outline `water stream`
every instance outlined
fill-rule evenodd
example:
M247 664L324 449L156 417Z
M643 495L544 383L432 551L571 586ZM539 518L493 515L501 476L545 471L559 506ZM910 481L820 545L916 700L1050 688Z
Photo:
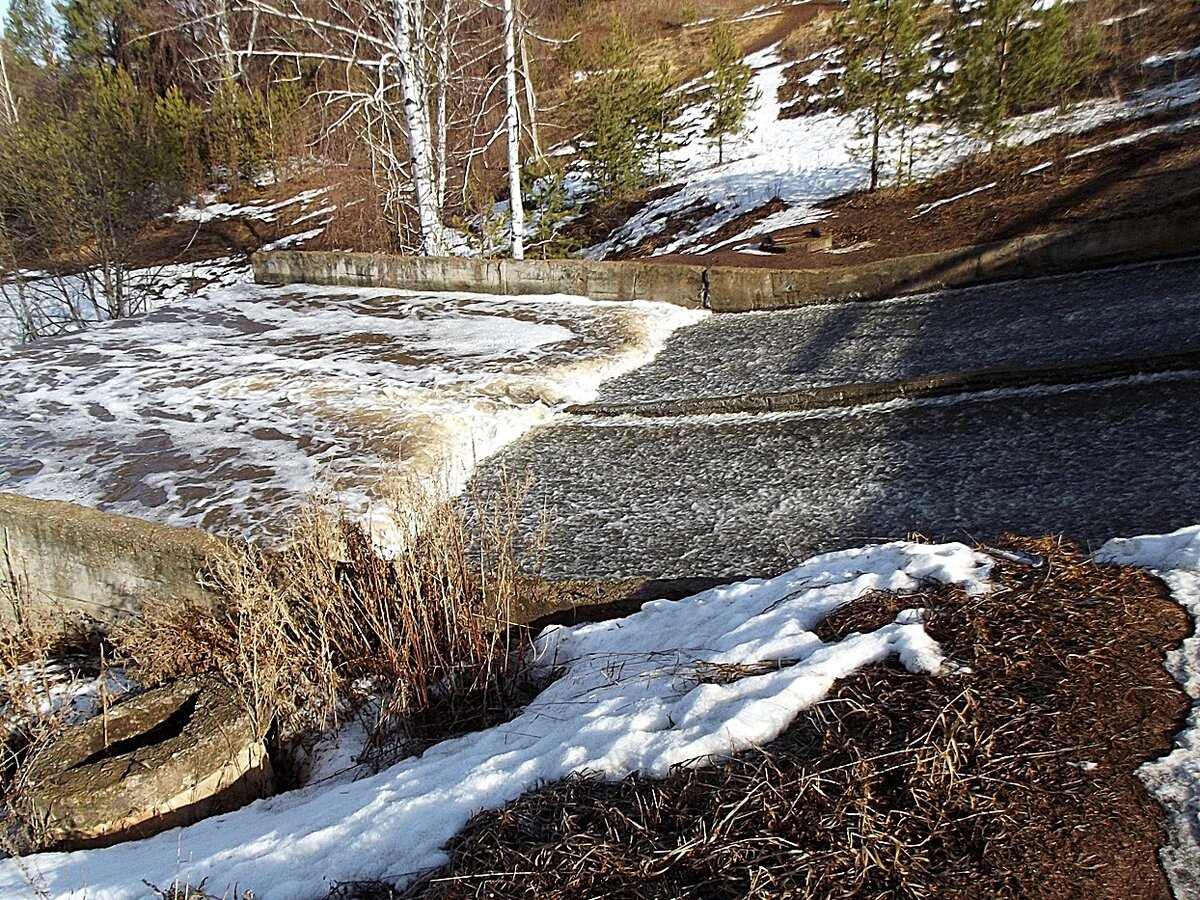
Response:
M675 327L696 320L698 314L665 305L600 303L569 297L498 297L471 295L421 295L386 289L237 286L210 290L143 316L0 352L0 489L41 498L66 500L168 523L269 538L281 535L289 512L315 490L331 487L357 512L368 512L383 476L399 471L463 484L476 462L555 414L560 405L592 399L601 381L648 361Z

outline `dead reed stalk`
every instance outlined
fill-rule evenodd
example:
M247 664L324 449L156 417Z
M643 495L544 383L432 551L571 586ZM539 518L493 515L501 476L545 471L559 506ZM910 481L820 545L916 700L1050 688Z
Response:
M373 719L368 725L381 762L446 736L480 727L507 715L522 689L525 676L523 635L511 627L510 613L528 573L527 557L516 543L516 524L527 487L508 484L497 497L472 497L472 508L443 494L422 491L391 505L397 532L408 536L402 547L380 550L364 527L335 505L315 502L295 516L286 545L272 552L250 545L231 545L208 577L225 600L217 612L187 608L150 612L116 638L118 650L142 679L153 682L213 670L241 688L265 736L273 723L280 742L335 727L341 716L370 709Z

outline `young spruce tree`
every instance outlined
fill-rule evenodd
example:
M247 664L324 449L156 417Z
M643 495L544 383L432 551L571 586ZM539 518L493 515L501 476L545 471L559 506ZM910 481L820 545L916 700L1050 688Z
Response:
M1006 120L1020 110L1034 104L1052 105L1082 74L1095 50L1088 40L1081 46L1072 46L1067 8L1062 2L1047 7L1041 0L957 0L950 39L960 66L952 81L955 115L962 126L988 139L994 147L1002 135Z
M728 25L721 21L714 32L709 45L711 70L707 110L711 121L705 135L715 142L718 150L718 164L722 164L725 141L743 131L747 113L756 99L751 83L752 72L749 66L743 62L742 53Z
M921 116L920 105L914 94L923 83L928 67L928 52L924 45L926 14L925 0L850 0L849 8L836 20L834 32L837 44L842 50L845 72L842 78L841 107L855 115L860 133L870 139L870 191L878 188L881 160L881 138L898 134L903 145L904 137Z
M580 154L589 164L594 182L603 196L618 196L637 189L647 182L652 160L661 159L660 153L671 144L672 124L676 111L671 94L673 86L669 67L649 76L641 64L637 49L623 23L615 22L596 59L588 66L590 73L575 95L581 129Z

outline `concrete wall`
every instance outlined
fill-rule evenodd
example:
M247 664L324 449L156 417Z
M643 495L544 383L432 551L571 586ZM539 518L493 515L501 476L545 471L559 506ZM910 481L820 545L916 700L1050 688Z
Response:
M1009 279L1059 274L1119 264L1190 255L1200 253L1200 217L1182 210L1142 219L1100 223L1050 234L1031 235L1008 241L951 250L886 259L843 268L819 270L767 270L736 267L715 267L707 269L711 309L720 312L779 309L837 300L868 300Z
M696 308L704 303L703 268L691 266L632 263L597 263L581 260L481 260L457 258L407 257L357 253L328 253L284 250L255 254L253 262L258 282L280 284L291 283L388 286L418 291L458 291L511 295L534 294L565 294L587 296L600 300L658 300Z
M815 270L777 270L748 267L708 267L643 261L595 262L580 260L483 260L387 256L370 254L281 251L255 254L254 267L258 282L388 286L416 290L463 291L509 295L563 293L608 300L657 300L689 307L709 307L718 312L778 309L834 300L871 299L1007 279L1069 272L1117 264L1200 253L1200 218L1187 209L1136 220L1115 221L966 248L887 259L854 266Z
M210 563L219 547L218 539L201 531L157 525L138 519L108 514L69 503L35 500L0 492L0 530L6 559L28 587L31 601L40 606L84 613L106 623L136 610L145 602L176 600L212 605L216 597L198 583L197 576ZM12 621L12 609L0 608L0 621ZM0 574L8 578L7 562Z

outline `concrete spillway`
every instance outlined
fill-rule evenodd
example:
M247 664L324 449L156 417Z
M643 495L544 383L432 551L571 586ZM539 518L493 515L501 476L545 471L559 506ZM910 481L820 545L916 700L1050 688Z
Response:
M502 470L534 472L539 499L555 511L548 573L557 576L696 576L773 573L814 552L917 532L933 537L989 539L1002 532L1062 532L1092 544L1116 535L1167 530L1200 521L1200 476L1193 461L1200 446L1200 374L1178 371L1091 383L964 393L933 399L786 413L644 417L568 416L533 432L482 467L484 484ZM934 373L958 367L1072 366L1195 350L1200 330L1200 263L1187 261L1066 278L1045 279L893 302L711 319L678 332L653 364L605 386L601 401L619 402L691 399Z

